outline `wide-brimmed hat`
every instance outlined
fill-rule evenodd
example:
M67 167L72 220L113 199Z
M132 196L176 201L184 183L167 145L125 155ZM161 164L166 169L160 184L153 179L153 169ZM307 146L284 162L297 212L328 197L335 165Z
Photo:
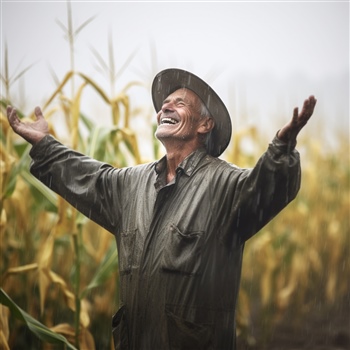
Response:
M205 82L194 74L184 70L171 68L162 71L157 74L153 81L152 88L152 95L153 103L157 113L160 111L164 101L170 94L179 89L186 88L193 91L203 102L209 111L215 123L215 125L208 139L207 146L207 150L209 154L215 157L220 156L227 147L230 141L232 132L232 126L230 116L226 107L215 91Z

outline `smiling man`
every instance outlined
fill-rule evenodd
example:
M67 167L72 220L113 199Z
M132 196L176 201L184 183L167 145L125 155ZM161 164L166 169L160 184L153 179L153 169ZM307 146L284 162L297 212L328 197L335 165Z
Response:
M49 135L47 124L39 108L35 110L37 121L30 124L22 123L18 118L15 109L9 106L7 110L8 118L13 130L33 145L30 155L32 159L31 173L90 218L108 230L116 237L119 259L121 292L119 309L112 321L115 349L184 350L235 349L235 313L245 241L257 232L295 198L300 186L300 164L298 152L294 149L297 135L312 115L316 101L313 95L306 99L300 113L295 107L291 120L279 131L253 169L241 169L218 158L229 144L232 130L230 116L224 104L211 87L192 73L177 69L169 69L159 73L153 81L152 94L158 125L156 136L165 146L166 155L159 161L133 167L118 169L89 158L66 147Z
M205 139L214 126L213 120L204 104L195 93L188 89L182 88L172 93L165 99L157 116L158 127L155 136L162 142L165 147L167 156L167 181L171 181L175 175L177 167L185 157L195 150L205 146Z

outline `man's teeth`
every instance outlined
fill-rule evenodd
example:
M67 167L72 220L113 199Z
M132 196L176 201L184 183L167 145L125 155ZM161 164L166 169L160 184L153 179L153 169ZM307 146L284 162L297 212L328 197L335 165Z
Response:
M161 120L161 124L177 124L178 122L178 121L172 118L166 117Z

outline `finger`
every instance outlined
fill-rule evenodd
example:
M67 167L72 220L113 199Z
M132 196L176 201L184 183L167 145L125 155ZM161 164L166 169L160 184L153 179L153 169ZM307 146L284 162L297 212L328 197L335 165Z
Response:
M12 106L8 105L7 108L7 117L9 118L11 114L14 109Z
M15 108L11 106L8 106L7 109L7 115L9 122L11 126L14 126L20 122Z
M307 102L308 108L311 110L313 110L315 106L317 101L313 95L312 95L306 100Z
M311 116L313 112L313 103L308 99L307 98L304 102L301 113L300 114L300 120L307 121Z
M302 112L306 110L308 110L308 109L310 105L310 103L309 99L306 99L303 104L303 107Z
M317 102L317 100L312 94L309 98L310 104L310 110L311 108L313 112L315 106Z
M36 106L34 112L37 119L37 120L42 119L44 119L44 117L40 108L40 107L37 106L37 108Z
M310 95L309 98L310 102L313 102L311 103L316 104L317 100L314 95Z
M297 122L299 114L299 108L297 107L295 107L293 111L293 115L292 122L295 123Z

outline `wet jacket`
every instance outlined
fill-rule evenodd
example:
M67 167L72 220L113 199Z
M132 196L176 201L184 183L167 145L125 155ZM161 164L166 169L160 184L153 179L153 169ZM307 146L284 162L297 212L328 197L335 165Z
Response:
M158 162L118 169L80 154L64 146L49 135L31 149L32 158L31 173L64 198L85 215L115 235L118 249L121 287L120 308L113 318L113 332L115 349L160 350L175 349L184 350L235 349L235 310L239 286L244 242L258 231L296 196L300 185L300 164L298 151L287 149L287 145L275 138L253 169L242 169L207 155L204 149L200 149L191 154L178 166L174 180L166 185L166 156Z

